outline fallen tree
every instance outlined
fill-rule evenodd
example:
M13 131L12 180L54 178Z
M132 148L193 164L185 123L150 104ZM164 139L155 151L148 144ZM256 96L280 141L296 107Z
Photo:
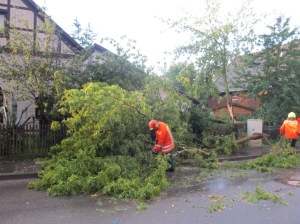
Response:
M196 154L201 154L204 156L209 157L213 151L217 151L219 149L217 148L213 148L209 149L205 148L189 148L186 146L181 145L180 148L182 148L182 150L176 152L173 156L175 157L181 155L185 153L193 154L198 153ZM234 143L238 145L239 145L249 141L252 140L264 139L270 136L264 133L253 133L252 135L239 139Z

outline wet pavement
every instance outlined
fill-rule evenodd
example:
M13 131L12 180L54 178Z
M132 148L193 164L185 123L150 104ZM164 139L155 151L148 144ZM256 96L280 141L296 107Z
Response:
M300 167L293 169L275 169L274 172L265 173L228 168L225 166L221 169L210 171L204 169L187 167L181 167L174 173L167 173L170 185L160 196L140 204L132 200L120 200L102 196L98 194L88 195L79 195L64 197L49 197L45 191L38 191L25 189L29 182L36 179L24 179L0 181L0 210L1 224L30 224L34 223L53 224L80 224L84 223L95 224L150 224L154 223L171 224L196 224L200 223L209 224L230 224L234 223L253 224L280 224L284 223L299 224L300 217L299 213L300 203L300 187L289 185L288 181L300 179ZM257 187L282 199L279 203L269 199L252 202L242 197L246 193L253 193Z
M0 180L10 179L14 179L31 178L37 177L37 173L40 171L41 167L41 163L32 159L6 159L8 158L0 160Z
M161 195L141 204L132 200L119 200L115 198L106 197L99 194L83 194L65 197L51 197L44 191L27 190L28 183L36 180L37 173L41 167L41 163L34 160L0 160L0 223L7 224L30 224L34 223L53 224L62 224L66 223L80 224L84 223L95 224L150 224L154 223L173 224L191 223L218 224L229 224L233 223L254 224L260 223L267 224L280 224L284 223L299 224L300 220L299 210L300 206L300 167L293 169L276 169L272 172L265 173L241 170L237 168L228 167L226 162L220 163L220 169L210 170L180 165L174 173L167 173L170 186ZM253 159L268 153L272 148L245 148L229 157L222 157L219 161L236 161ZM281 202L275 202L271 199L254 202L248 201L242 196L246 193L254 193L257 186L267 192L282 198Z

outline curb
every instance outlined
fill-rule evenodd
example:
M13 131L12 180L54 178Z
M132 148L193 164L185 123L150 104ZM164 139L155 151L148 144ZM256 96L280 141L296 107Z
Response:
M38 173L34 173L18 174L2 173L0 176L0 181L3 180L12 180L23 179L27 179L38 178Z
M228 161L241 161L255 159L264 155L269 154L267 153L262 153L261 155L257 155L241 156L229 157L225 157L219 158L219 162Z
M220 162L225 161L239 161L248 160L255 159L262 156L266 155L270 152L263 152L260 154L253 155L241 156L227 157L223 157L219 158L219 160ZM300 154L300 150L296 150L296 154Z

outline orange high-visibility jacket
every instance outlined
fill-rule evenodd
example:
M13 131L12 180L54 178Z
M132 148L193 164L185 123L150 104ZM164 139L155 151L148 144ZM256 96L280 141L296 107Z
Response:
M171 131L167 124L163 122L158 122L158 126L156 130L156 143L153 149L153 152L157 153L160 152L164 154L167 153L171 152L174 148L175 147L174 142Z
M280 128L280 135L286 134L285 135L285 137L288 139L298 139L298 135L300 130L300 125L297 123L299 123L296 119L294 120L285 120Z

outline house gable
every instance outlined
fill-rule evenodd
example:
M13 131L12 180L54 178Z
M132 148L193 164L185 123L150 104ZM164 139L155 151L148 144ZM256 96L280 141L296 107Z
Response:
M240 83L237 86L236 80L239 74L235 70L235 66L241 66L241 64L238 59L237 59L228 66L227 79L229 90L230 97L232 101L233 111L234 116L245 115L252 115L254 111L259 105L260 103L258 99L253 99L248 97L247 88L247 83ZM208 108L212 109L215 115L229 115L227 105L227 101L225 97L225 87L223 77L219 76L215 82L216 86L220 92L221 100L214 98L209 98L208 103ZM248 71L255 74L258 71L249 68Z
M30 45L27 46L35 46L31 43L37 43L40 45L37 51L37 55L45 50L46 43L45 45L43 41L49 34L47 34L41 29L44 25L48 18L55 27L55 32L52 37L51 35L50 48L49 52L59 54L59 60L61 60L62 64L66 64L68 61L67 59L72 57L81 51L82 47L59 26L53 21L48 16L33 0L0 0L0 15L4 16L6 21L8 21L5 34L0 36L1 56L5 60L12 61L9 60L10 54L10 49L6 47L8 40L15 40L14 38L20 33L24 37L28 38ZM0 101L0 106L4 105L8 107L14 99L18 99L17 106L18 104L17 111L18 119L22 117L21 121L25 121L30 117L35 117L36 113L36 106L34 97L24 99L18 98L18 93L15 89L20 92L24 90L21 88L12 80L6 80L3 76L0 80L0 88L5 96L5 103L2 96L2 101ZM2 19L3 24L1 28L5 25L3 17ZM2 119L2 123L6 121ZM1 16L0 21L1 23Z
M21 32L29 34L33 34L32 35L33 40L44 40L45 34L40 30L36 35L33 31L38 30L44 23L47 16L45 12L32 0L0 0L0 12L6 16L6 20L10 22L11 25ZM54 21L50 19L56 27L56 36L54 39L55 44L59 48L62 55L67 57L73 55L82 50L82 47L72 38L58 25ZM7 38L11 38L9 31L6 37L0 37L0 45L5 46Z
M252 116L253 114L253 109L247 108L240 105L236 105L234 103L232 107L233 109L233 115L234 113L235 117L244 116ZM214 114L217 116L227 115L230 116L228 111L227 107L223 107L221 108L220 108L213 110Z
M259 100L256 99L256 100L249 98L247 98L247 91L245 91L238 94L234 93L231 93L230 96L232 99L233 106L234 105L238 105L241 107L247 108L251 110L253 110L259 106ZM225 107L227 108L227 102L224 96L223 97L222 99L212 98L211 96L208 102L208 107L214 110L219 109Z

